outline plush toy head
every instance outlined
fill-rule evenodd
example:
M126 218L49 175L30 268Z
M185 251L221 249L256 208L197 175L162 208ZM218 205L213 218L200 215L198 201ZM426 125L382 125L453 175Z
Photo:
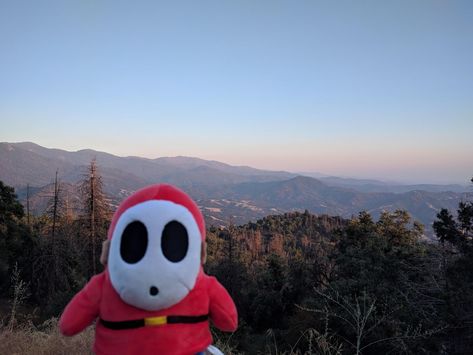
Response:
M205 228L203 216L194 201L182 191L170 185L161 184L148 187L138 191L126 199L115 212L109 231L110 248L108 258L108 270L113 287L125 303L144 310L154 311L170 307L184 299L193 288L201 268L201 257L205 241Z

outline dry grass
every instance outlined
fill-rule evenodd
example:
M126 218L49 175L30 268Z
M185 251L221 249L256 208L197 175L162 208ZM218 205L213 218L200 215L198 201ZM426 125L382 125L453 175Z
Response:
M40 326L36 327L29 322L18 325L12 328L8 326L0 327L0 354L19 355L49 355L62 354L66 355L83 354L93 354L92 348L94 337L94 327L89 327L84 331L73 337L65 337L59 333L57 318L52 318L44 323ZM235 355L240 354L230 344L229 340L224 340L223 338L215 337L215 344L225 355Z
M242 353L237 351L235 346L231 343L232 334L224 336L219 335L214 331L212 331L213 339L213 345L219 349L223 354L228 355L241 355Z
M92 345L94 337L94 328L90 327L83 332L73 337L64 337L59 332L57 323L57 319L53 318L43 323L40 327L36 327L31 324L18 326L12 329L5 327L0 329L0 354L21 355L36 355L65 354L69 355L76 354L92 354Z

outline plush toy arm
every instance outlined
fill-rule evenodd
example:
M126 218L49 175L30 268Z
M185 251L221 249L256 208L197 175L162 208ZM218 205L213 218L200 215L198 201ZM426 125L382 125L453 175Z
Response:
M210 279L209 293L210 299L210 317L216 327L223 331L228 331L232 332L237 329L238 319L236 307L232 299L225 288L218 282L216 278L212 277Z
M92 323L99 313L99 306L101 297L101 293L104 274L103 273L93 277L80 292L76 294L66 307L59 321L59 327L62 334L67 336L71 336L76 334L83 330Z

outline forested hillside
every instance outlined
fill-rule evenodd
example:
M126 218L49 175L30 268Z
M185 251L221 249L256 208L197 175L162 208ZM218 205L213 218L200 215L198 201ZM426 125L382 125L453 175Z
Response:
M300 212L269 216L244 225L209 228L207 234L208 259L205 268L208 273L216 276L229 291L237 304L241 327L230 336L215 332L216 342L229 353L294 353L337 354L424 353L467 354L473 346L473 206L469 201L459 205L458 220L447 210L441 210L434 227L438 236L438 243L427 243L422 240L423 227L403 211L383 212L377 220L365 211L349 220L338 217ZM43 216L27 215L11 187L0 183L0 288L2 301L0 353L12 353L12 339L22 339L34 346L33 335L38 331L54 333L54 326L45 327L42 322L60 314L66 304L91 276L103 270L98 259L101 243L105 238L110 215L99 176L91 163L88 175L81 184L81 215L69 215L61 197L61 184L54 183L54 193ZM89 347L92 334L88 332L88 338L81 346Z

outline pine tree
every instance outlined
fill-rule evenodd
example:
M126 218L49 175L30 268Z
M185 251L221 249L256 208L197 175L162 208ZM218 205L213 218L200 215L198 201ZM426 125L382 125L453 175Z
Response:
M8 290L10 283L10 276L16 264L23 274L29 276L31 269L31 252L33 249L34 241L30 233L30 229L23 223L24 212L23 207L18 200L13 188L0 181L0 291L5 292Z
M464 351L470 351L473 346L473 269L473 201L467 201L459 203L456 220L448 210L443 209L438 213L437 218L433 225L434 229L443 249L443 256L442 267L445 277L445 295L448 305L448 312L451 329L448 335L449 349L452 352L460 353Z

